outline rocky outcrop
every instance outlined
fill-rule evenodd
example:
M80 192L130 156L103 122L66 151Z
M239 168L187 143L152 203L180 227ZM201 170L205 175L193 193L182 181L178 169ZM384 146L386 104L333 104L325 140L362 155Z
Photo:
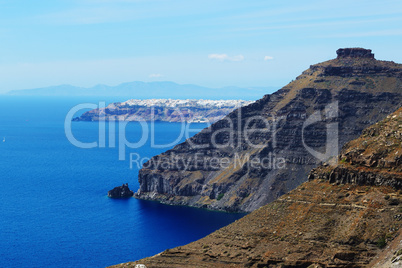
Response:
M217 121L235 109L253 103L253 101L235 100L191 100L157 99L151 99L143 100L133 99L119 103L113 103L104 108L99 108L86 112L79 117L74 118L73 121L155 121L178 122L200 122L211 123Z
M142 199L156 200L168 204L201 207L218 210L250 212L290 191L305 181L310 170L337 153L345 143L359 136L364 128L377 122L396 110L402 102L402 65L392 62L375 60L370 50L358 49L340 49L338 53L338 58L311 66L293 81L281 89L247 106L241 107L188 140L168 151L152 158L139 172L140 187L135 196Z
M363 169L358 169L342 167L338 167L327 173L322 173L315 170L308 176L310 180L317 178L321 178L326 179L330 182L333 183L343 184L348 183L360 185L379 186L390 186L396 189L402 189L402 173L380 172L367 171Z
M349 157L335 166L324 164L311 172L310 180L271 203L256 210L239 220L193 243L166 250L158 255L130 263L121 264L113 267L134 267L138 264L143 264L147 267L307 267L401 267L402 239L401 231L402 224L401 165L396 163L384 167L383 163L399 157L402 147L402 108L384 120L365 130L360 138L347 143L339 156L339 160ZM378 159L377 155L382 155L383 162L378 161L376 165L365 163L364 159ZM356 171L363 173L357 176ZM385 146L380 143L389 144Z
M374 59L374 55L370 49L358 48L345 48L341 49L338 49L336 52L338 56L337 55L338 60L340 58L352 57L353 58L365 58Z
M357 139L350 142L345 145L338 159L339 164L335 169L327 165L313 170L309 175L309 179L322 178L328 180L332 183L351 183L360 185L381 186L387 185L397 189L402 189L402 151L401 147L402 143L402 108L401 108L380 122L364 130L361 136Z
M108 197L113 198L128 198L132 197L134 193L129 188L127 183L120 186L116 187L108 192Z

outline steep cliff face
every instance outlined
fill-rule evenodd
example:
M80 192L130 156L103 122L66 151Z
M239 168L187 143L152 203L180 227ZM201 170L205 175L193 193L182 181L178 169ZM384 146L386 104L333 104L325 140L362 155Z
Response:
M399 161L402 149L402 108L383 121L365 130L360 138L349 143L342 150L339 159L345 159L335 166L322 165L311 172L309 176L310 180L271 203L260 208L241 219L195 242L165 251L153 257L143 259L133 263L120 264L113 267L133 267L137 264L144 264L149 267L310 267L402 267L402 235L400 229L402 225L402 167ZM377 159L375 164L367 159Z
M402 102L402 65L392 62L375 60L371 50L359 49L340 49L336 59L313 65L289 84L271 95L267 95L254 103L236 110L185 142L162 154L154 157L142 167L139 173L140 190L134 195L138 198L154 200L169 204L184 205L220 210L249 212L276 199L299 185L306 180L308 172L322 161L326 161L332 155L337 155L337 148L341 148L345 143L359 136L364 128L377 122L396 110Z

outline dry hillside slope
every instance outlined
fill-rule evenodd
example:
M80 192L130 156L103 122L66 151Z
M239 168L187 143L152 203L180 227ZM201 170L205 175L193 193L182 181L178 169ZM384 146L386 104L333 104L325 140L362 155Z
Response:
M155 256L131 263L121 264L113 267L133 267L137 264L145 264L148 268L159 267L341 267L401 267L402 262L397 261L402 253L402 248L400 230L402 222L402 167L401 163L402 141L402 107L384 120L366 129L361 136L345 145L339 157L339 162L337 166L322 165L311 172L308 181L271 203L260 208L241 219L195 242L165 251Z

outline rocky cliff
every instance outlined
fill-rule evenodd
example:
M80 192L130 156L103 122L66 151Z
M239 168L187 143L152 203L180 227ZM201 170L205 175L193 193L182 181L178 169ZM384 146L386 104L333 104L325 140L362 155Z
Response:
M116 199L124 198L128 198L132 197L134 193L129 188L127 183L120 186L116 187L109 191L108 192L108 197L113 198L118 198Z
M402 202L402 167L399 163L402 149L402 108L383 121L365 130L360 138L345 145L339 157L340 161L337 166L322 165L311 172L309 176L310 180L271 203L260 208L239 220L197 241L184 246L166 250L158 255L132 263L119 264L113 267L133 267L137 264L145 264L147 268L158 267L307 267L401 267L402 245Z
M396 189L402 189L402 108L393 114L388 116L383 120L365 129L360 137L346 144L343 149L341 154L338 159L339 165L335 168L326 165L312 170L309 176L309 180L320 178L327 180L332 183L350 183L360 185L383 186L390 186Z
M101 120L130 121L155 121L178 122L202 122L211 123L217 121L235 109L253 103L253 101L235 100L190 100L168 99L148 99L144 100L133 99L123 102L113 103L104 108L100 108L88 111L72 121L97 121Z
M154 157L143 166L139 173L140 188L135 195L137 198L155 200L172 205L187 205L219 210L250 212L276 199L306 181L308 172L322 161L327 161L330 157L338 154L338 150L347 142L359 136L364 128L384 118L399 107L402 102L402 65L393 62L376 60L370 49L354 48L350 49L339 49L337 58L311 66L293 81L273 94L267 95L254 103L236 110L185 142L162 154Z

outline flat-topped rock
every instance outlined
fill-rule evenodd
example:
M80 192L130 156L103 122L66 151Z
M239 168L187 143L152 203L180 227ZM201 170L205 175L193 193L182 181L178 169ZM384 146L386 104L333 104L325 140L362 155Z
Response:
M338 60L340 58L352 57L350 58L369 58L374 59L374 55L370 49L358 48L341 48L336 51L337 55Z

